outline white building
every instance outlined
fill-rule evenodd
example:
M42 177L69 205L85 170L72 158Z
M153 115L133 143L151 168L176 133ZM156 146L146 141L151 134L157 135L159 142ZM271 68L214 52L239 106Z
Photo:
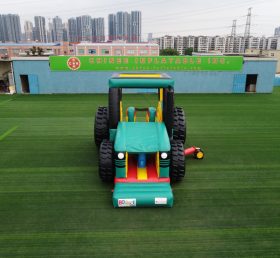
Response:
M219 51L223 53L225 52L226 46L226 38L224 37L216 36L212 38L211 43L211 49L209 50Z
M198 36L197 38L196 36L195 42L195 46L194 48L196 52L203 52L201 53L209 52L209 51L211 47L211 37L205 36Z
M159 49L165 49L170 48L174 49L175 47L175 38L176 37L172 36L165 35L165 36L158 38Z
M265 49L270 50L280 50L280 37L269 37L267 40L267 48Z
M190 48L194 49L195 45L195 38L197 37L193 36L186 36L188 37L184 37L184 39L185 43L184 43L186 48Z
M76 55L81 55L104 56L159 56L159 46L158 44L150 43L127 43L124 41L115 41L117 42L109 43L91 43L87 42L81 43L76 45L76 49L75 51Z
M228 36L226 37L225 48L225 53L235 53L233 52L234 50L234 39L236 39L232 36Z
M184 37L180 36L178 36L174 38L174 45L175 49L179 52L180 55L183 55L184 54L184 50L186 49L184 45Z
M259 49L260 47L260 42L261 38L259 37L251 37L253 36L249 37L248 42L248 48L251 49Z

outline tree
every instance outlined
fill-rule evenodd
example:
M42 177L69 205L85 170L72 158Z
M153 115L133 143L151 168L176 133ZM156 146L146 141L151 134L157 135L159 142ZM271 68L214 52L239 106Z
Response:
M179 54L179 53L176 49L168 48L166 49L164 49L160 50L160 55L163 56L178 56Z
M192 55L193 49L194 48L186 48L184 51L184 55Z
M33 46L30 50L32 54L32 55L36 55L37 50L35 46Z
M44 52L44 51L41 47L37 47L37 50L38 56L42 56Z
M44 52L43 48L34 46L33 47L26 51L27 55L31 54L29 53L31 52L33 56L38 55L38 56L42 56Z

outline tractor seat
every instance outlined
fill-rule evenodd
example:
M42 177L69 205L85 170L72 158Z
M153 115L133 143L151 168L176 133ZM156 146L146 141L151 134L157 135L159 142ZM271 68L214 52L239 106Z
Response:
M155 122L156 114L156 108L152 107L146 108L142 108L128 107L126 111L126 120L129 122L136 122L136 115L137 111L146 111L146 122Z

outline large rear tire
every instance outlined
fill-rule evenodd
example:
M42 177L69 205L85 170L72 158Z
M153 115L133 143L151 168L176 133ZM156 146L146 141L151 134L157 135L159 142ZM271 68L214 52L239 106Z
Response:
M180 181L184 178L185 174L185 164L184 147L182 142L180 141L171 141L171 157L170 174L170 178L172 182L176 182Z
M109 139L109 135L108 118L108 111L107 107L98 107L97 111L96 112L94 126L94 138L96 146L98 146L99 147L101 143L104 139Z
M116 129L119 121L120 119L120 109L121 93L121 89L115 88L110 88L109 91L109 128L112 129Z
M113 143L108 140L103 140L100 146L99 159L99 175L102 181L105 182L113 182L115 176L115 172L113 160Z
M175 107L174 110L174 115L173 132L173 138L174 140L178 140L182 142L184 144L186 140L186 122L185 115L184 111L182 107Z
M172 132L174 120L173 115L174 117L174 89L172 88L168 88L163 90L163 120L165 124L169 137L172 138Z

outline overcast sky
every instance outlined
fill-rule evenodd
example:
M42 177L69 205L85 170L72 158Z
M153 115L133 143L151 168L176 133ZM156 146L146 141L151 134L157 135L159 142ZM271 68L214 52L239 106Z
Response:
M118 11L128 11L137 10L142 11L142 35L145 40L148 32L152 32L154 37L167 34L172 35L225 35L230 34L231 30L232 20L237 19L237 34L243 35L246 21L246 15L249 7L252 7L252 21L251 34L255 36L272 36L274 32L274 28L280 26L280 0L272 0L268 1L262 0L176 0L169 1L163 0L69 0L0 0L0 13L4 14L9 13L20 14L22 26L25 20L34 21L33 16L40 15L49 18L59 15L65 23L68 18L87 14L93 17L104 17L106 25L106 35L107 33L107 18L109 13L114 13Z

